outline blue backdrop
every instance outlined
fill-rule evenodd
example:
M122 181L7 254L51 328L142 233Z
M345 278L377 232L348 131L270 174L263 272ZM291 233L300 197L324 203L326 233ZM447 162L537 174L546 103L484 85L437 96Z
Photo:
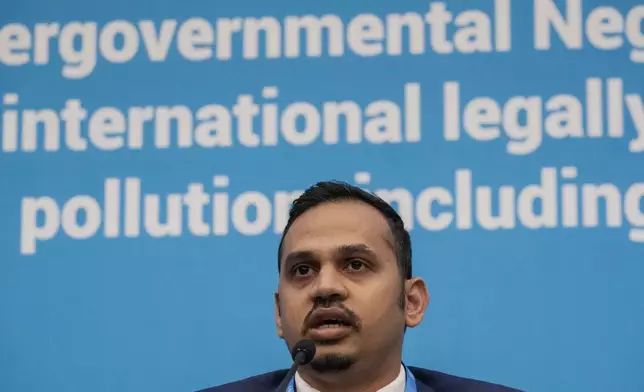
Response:
M8 392L50 391L190 391L290 365L288 354L274 329L272 295L277 283L276 250L291 198L312 183L324 179L342 179L379 193L400 211L412 233L415 274L426 278L433 298L422 326L408 332L404 359L411 364L506 384L536 392L644 391L644 285L644 177L642 154L644 147L644 6L635 1L543 0L313 2L83 1L8 1L0 15L0 77L2 124L0 147L0 390Z

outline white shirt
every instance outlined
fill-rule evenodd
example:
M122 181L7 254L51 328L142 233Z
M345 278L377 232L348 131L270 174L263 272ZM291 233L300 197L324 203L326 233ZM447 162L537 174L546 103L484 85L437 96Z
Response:
M379 390L378 392L404 392L406 385L406 376L404 368L401 363L400 372L396 379L389 384ZM295 380L296 388L297 392L319 392L308 384L305 380L302 379L297 371L295 375Z

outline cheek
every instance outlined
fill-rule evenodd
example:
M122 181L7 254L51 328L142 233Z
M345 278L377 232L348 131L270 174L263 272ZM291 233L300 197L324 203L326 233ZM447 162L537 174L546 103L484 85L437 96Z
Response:
M396 324L398 319L403 319L404 316L400 307L399 303L401 292L400 287L389 284L380 284L362 295L360 301L356 303L356 309L353 310L360 313L358 314L362 319L365 326L375 326L379 328L386 327L386 325Z
M291 297L290 299L284 300L281 301L281 315L282 327L286 334L292 335L295 334L299 334L303 324L303 320L311 308L306 308L306 304ZM288 298L287 296L282 298Z

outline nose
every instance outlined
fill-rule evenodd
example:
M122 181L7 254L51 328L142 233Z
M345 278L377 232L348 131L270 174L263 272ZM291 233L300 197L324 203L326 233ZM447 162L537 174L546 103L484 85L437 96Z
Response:
M312 301L341 301L346 299L348 295L348 291L342 276L342 274L333 267L329 265L324 265L320 270L316 277L310 293Z

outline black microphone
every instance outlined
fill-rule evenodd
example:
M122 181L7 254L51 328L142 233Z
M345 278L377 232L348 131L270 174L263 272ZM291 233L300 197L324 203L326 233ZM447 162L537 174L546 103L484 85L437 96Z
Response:
M292 350L291 355L294 361L286 376L276 390L276 392L285 392L291 379L293 377L299 366L308 364L313 360L316 351L316 347L313 341L306 339L298 341Z

